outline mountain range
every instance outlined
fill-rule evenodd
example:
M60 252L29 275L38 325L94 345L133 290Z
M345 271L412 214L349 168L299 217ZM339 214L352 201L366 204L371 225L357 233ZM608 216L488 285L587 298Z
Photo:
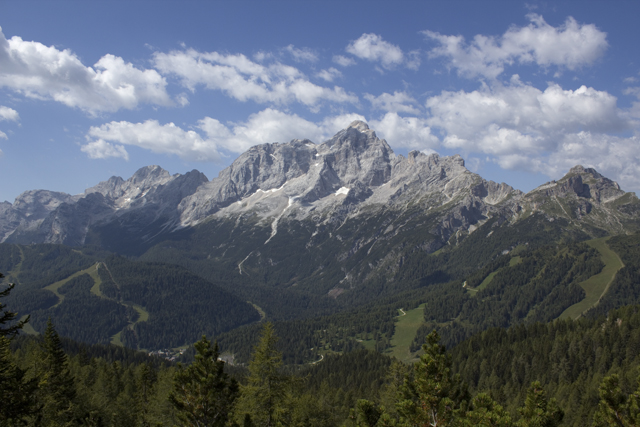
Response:
M530 284L534 289L523 313L504 315L506 325L529 319L552 319L584 297L576 281L584 279L584 265L599 257L594 249L565 245L615 235L633 235L640 227L640 200L595 170L575 165L561 180L548 182L525 194L504 183L491 182L468 170L461 156L444 157L415 151L399 156L363 122L356 121L320 145L304 139L258 145L250 148L212 180L197 171L173 175L158 166L143 167L127 180L115 176L77 195L41 190L27 191L11 203L0 203L0 246L14 257L1 268L14 281L33 284L16 288L16 297L28 301L27 292L41 292L31 305L44 314L64 306L62 294L51 295L64 273L53 268L30 280L24 272L26 264L48 263L43 254L64 252L69 275L97 262L115 273L73 289L89 298L88 285L94 297L107 298L129 310L119 323L136 322L133 308L144 308L149 285L144 285L140 271L164 271L198 285L190 288L190 295L197 295L200 277L220 288L216 293L242 307L243 316L212 329L218 333L260 317L248 300L270 318L282 321L334 314L385 302L390 307L403 301L427 301L431 298L458 304L452 313L473 302L475 311L483 309L465 295L456 280L479 284L488 275L506 269L531 265ZM555 288L535 282L551 270L563 272L556 280L564 286ZM193 342L199 336L195 330L193 336L146 340L155 343ZM558 245L558 255L535 251L545 245ZM126 263L109 257L111 252L144 264ZM148 326L155 331L167 327L153 323L153 311ZM157 292L173 295L168 281ZM178 265L190 274L157 265ZM566 268L553 263L562 259L572 259ZM27 250L28 245L50 245L41 250ZM124 332L132 344L138 339ZM71 249L53 251L52 245ZM448 312L441 320L457 317ZM144 336L138 321L137 335Z
M13 203L0 203L0 241L18 243L53 243L77 246L85 244L91 230L117 223L129 233L142 241L158 240L176 230L197 225L208 219L255 217L259 224L271 230L269 238L277 235L279 223L309 221L318 228L372 214L381 210L403 212L411 206L420 206L427 217L439 212L431 230L435 237L432 248L446 244L453 235L472 232L490 218L499 216L511 224L536 213L543 213L551 218L566 218L573 226L590 234L623 232L637 223L639 202L634 193L626 193L614 182L602 176L596 170L575 166L561 180L549 182L525 194L505 184L488 181L465 168L464 160L459 156L445 157L413 151L406 157L395 155L385 140L381 140L364 122L356 121L324 143L317 145L308 140L256 145L243 154L211 181L197 170L172 176L157 165L142 168L126 181L119 177L113 177L77 195L43 190L26 191ZM397 221L384 234L403 228Z

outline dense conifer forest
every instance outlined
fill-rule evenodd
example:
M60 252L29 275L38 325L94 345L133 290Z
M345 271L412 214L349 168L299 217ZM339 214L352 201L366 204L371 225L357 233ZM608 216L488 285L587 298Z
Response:
M236 267L187 259L159 262L152 257L133 260L88 247L73 250L63 246L0 244L1 265L9 274L1 289L1 360L2 396L9 396L0 418L1 425L173 426L177 425L298 426L535 426L639 425L640 313L640 305L640 235L615 236L606 240L547 244L535 237L534 220L520 224L527 241L498 233L495 247L475 247L478 234L471 235L452 252L445 249L427 257L407 258L392 280L379 276L368 283L376 298L354 295L335 300L266 281L254 285ZM420 309L421 326L412 332L411 358L402 362L392 357L399 316ZM611 277L599 298L576 318L571 309L586 299L585 283L600 275ZM149 355L149 351L168 348L174 353L181 347L180 363ZM621 259L613 271L601 248Z
M640 306L627 306L602 316L490 329L467 339L448 352L435 331L426 337L419 360L411 367L374 351L361 349L330 355L314 363L285 367L278 337L272 323L263 323L255 338L249 364L231 366L222 361L219 344L203 337L196 343L193 363L175 364L118 346L81 344L60 337L50 319L41 338L18 335L26 322L16 322L16 315L0 303L0 385L4 403L0 412L0 425L56 426L60 425L121 426L398 426L560 426L632 426L640 424ZM67 286L86 286L83 278ZM0 296L7 297L13 288L7 287Z

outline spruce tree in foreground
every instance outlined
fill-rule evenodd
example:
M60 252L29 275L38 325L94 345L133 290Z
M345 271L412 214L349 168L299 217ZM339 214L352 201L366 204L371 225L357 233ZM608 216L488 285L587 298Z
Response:
M0 302L0 397L1 401L0 408L0 426L15 426L25 424L28 417L37 411L37 405L33 398L33 394L37 388L37 380L26 380L26 371L19 368L14 362L10 350L10 339L21 329L28 319L11 326L4 326L16 317L17 313L4 310L5 306ZM7 297L15 285L9 285L6 289L0 292L0 297ZM0 280L4 277L0 272Z
M640 377L638 377L638 389L628 397L622 391L619 385L619 376L615 374L604 378L600 386L600 400L598 409L594 416L594 426L599 427L611 426L628 427L635 427L640 426Z
M282 365L282 355L276 348L277 338L271 323L265 323L260 341L255 348L249 366L250 374L247 384L241 387L241 395L237 402L234 410L236 422L240 425L249 425L257 427L273 427L287 425L286 421L291 412L288 403L292 380L279 372Z
M41 345L41 366L42 372L37 372L40 383L39 393L42 406L41 419L37 424L44 426L67 426L76 424L78 407L75 403L76 393L74 378L69 369L67 355L63 350L60 339L50 318L44 334L44 339Z
M174 392L169 396L185 426L221 427L226 425L234 401L238 393L238 383L224 372L224 361L218 360L219 350L217 342L213 345L204 337L194 345L197 352L194 362L185 369L180 365L174 379Z
M409 425L440 427L454 425L454 421L461 415L461 404L467 400L468 396L466 387L458 376L451 373L451 357L444 346L439 344L440 338L435 330L426 337L426 342L423 346L424 353L414 367L414 381L406 381L402 389L402 399L396 404L402 420Z
M551 399L547 402L546 394L539 381L533 382L528 390L524 407L519 409L521 418L517 425L519 427L555 427L560 425L564 416L563 410L558 407L555 399Z
M0 302L0 337L4 337L11 338L17 334L29 320L29 316L25 319L12 326L4 327L3 325L12 321L17 317L17 313L6 310L5 309L6 306ZM0 291L0 298L7 297L15 286L15 284L9 284L6 289ZM0 273L0 279L4 278L4 274Z

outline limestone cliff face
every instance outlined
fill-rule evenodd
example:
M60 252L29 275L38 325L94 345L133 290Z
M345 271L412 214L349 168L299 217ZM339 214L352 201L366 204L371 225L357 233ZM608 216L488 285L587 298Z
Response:
M430 218L430 232L440 242L427 244L433 248L446 243L455 235L472 232L494 215L511 223L538 211L552 217L565 217L579 228L584 224L610 232L623 232L640 217L637 199L634 194L623 192L616 183L602 176L594 170L576 166L560 181L552 181L525 195L506 184L488 181L467 169L461 156L444 157L412 151L406 157L395 155L389 145L363 122L356 121L322 144L304 140L256 145L245 152L211 181L195 170L183 175L171 175L157 165L139 169L129 180L113 177L76 196L39 190L23 193L13 205L4 202L0 207L0 240L24 243L44 242L82 245L92 228L109 226L124 230L132 240L149 240L181 228L194 226L208 219L252 217L262 226L271 229L271 238L290 221L305 221L321 226L325 224L340 224L349 219L386 215L399 217L410 209Z
M357 215L359 211L376 206L394 206L400 209L402 204L417 200L425 204L425 209L437 208L449 203L461 203L467 207L478 204L481 212L487 212L494 205L508 197L521 194L509 186L486 181L466 169L460 156L442 157L412 151L407 158L395 155L385 140L380 139L364 122L356 121L323 144L317 145L307 140L295 140L285 144L266 144L254 147L242 155L216 178L204 185L180 203L181 221L184 226L193 225L212 214L218 217L252 212L263 218L290 217L300 220L323 211L325 217Z
M18 197L13 205L5 206L0 213L0 227L6 229L2 241L21 243L55 243L75 246L84 244L87 233L92 225L120 221L125 227L129 226L128 222L147 223L152 222L162 217L177 224L176 208L182 199L191 194L208 179L201 172L193 171L186 174L170 176L168 172L157 166L150 166L138 170L131 178L126 181L119 177L113 177L85 191L84 195L73 196L66 194L43 191L27 192Z
M75 203L79 198L79 196L72 196L65 193L42 190L31 190L23 193L17 197L13 205L5 201L0 208L0 242L5 241L9 235L18 230L26 232L36 229L49 214L61 205L65 203Z

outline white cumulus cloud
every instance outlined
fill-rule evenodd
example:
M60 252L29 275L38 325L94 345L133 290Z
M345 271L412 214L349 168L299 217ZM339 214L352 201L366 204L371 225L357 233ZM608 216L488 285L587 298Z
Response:
M287 142L293 139L307 138L316 141L322 138L322 129L316 124L306 120L294 114L289 114L268 108L260 112L252 115L245 122L231 123L225 126L217 120L207 117L199 122L199 126L215 145L235 153L242 153L252 146L263 143L282 142Z
M343 88L336 86L329 88L313 84L296 68L276 62L265 65L252 61L242 54L221 54L216 52L202 53L189 48L188 50L154 54L155 65L162 73L176 76L186 88L193 91L200 84L209 89L222 91L227 95L240 101L252 101L260 103L287 104L291 102L298 102L313 109L323 101L342 103L358 103L357 95L346 92Z
M274 109L268 108L250 116L243 122L229 122L225 124L214 118L208 117L201 119L193 129L184 129L172 123L162 124L155 120L148 120L141 123L121 122L114 121L98 127L91 127L86 136L87 143L80 148L91 158L118 158L129 159L125 146L135 146L158 153L178 156L187 160L206 161L221 161L221 149L234 153L242 153L252 146L259 144L275 142L287 142L293 139L309 139L317 143L323 142L338 131L346 127L354 120L365 120L361 115L349 114L325 117L322 121L317 123L306 120L295 114L286 113Z
M25 41L17 35L7 40L0 28L0 87L5 87L31 98L54 100L71 107L79 108L92 114L103 111L116 111L123 108L132 109L142 103L161 105L172 105L171 99L165 90L166 80L155 70L141 70L126 62L122 58L108 54L104 56L92 67L85 66L75 54L68 50L62 50L33 41Z
M319 71L316 75L316 77L318 77L328 82L332 82L336 79L342 77L342 73L338 70L336 68L330 67L330 68Z
M449 66L456 69L460 75L472 78L478 76L495 78L503 72L505 67L517 61L522 64L533 63L544 67L557 66L573 70L593 63L601 57L608 46L605 33L592 24L580 24L572 17L567 18L563 25L556 27L549 25L539 14L526 15L531 23L524 27L512 27L501 36L476 35L471 42L467 43L463 36L445 35L431 31L422 32L428 38L440 44L429 52L430 57L445 57Z
M522 84L515 75L508 86L497 84L493 86L484 85L480 90L472 91L444 92L427 100L426 105L430 113L426 124L439 131L443 137L442 145L449 149L467 154L480 153L504 169L525 170L542 173L554 178L560 177L569 169L578 164L596 169L601 173L617 181L625 188L640 188L640 142L637 131L638 125L630 111L618 108L616 98L607 92L584 86L573 89L564 89L556 84L551 84L544 90ZM615 136L628 134L636 131L636 136Z
M0 121L18 121L19 119L19 115L17 111L11 108L4 106L0 106Z
M92 158L122 157L127 158L123 146L127 145L136 146L156 153L171 154L190 160L211 160L216 161L220 159L220 155L214 142L203 138L200 134L192 130L184 130L172 123L162 125L156 120L148 120L141 123L134 123L123 121L115 121L96 127L91 127L87 135L88 143L80 149Z
M314 51L309 48L297 48L291 44L283 49L288 52L293 58L297 62L318 62L318 55Z
M356 62L354 59L340 55L334 55L332 59L333 62L336 63L341 66L346 67L351 66L356 64Z
M586 167L592 167L602 174L616 181L626 190L640 188L640 138L636 136L626 138L590 132L585 131L565 136L561 142L558 150L550 155L548 161L539 168L550 176L562 176L570 167L580 164Z
M405 92L400 92L396 91L394 94L384 93L376 97L376 96L367 93L363 96L371 103L373 109L381 110L391 112L401 112L413 114L419 114L419 110L416 106L417 102L415 99Z
M380 62L384 68L388 69L403 63L405 59L403 52L399 47L383 40L381 36L371 33L365 33L359 38L348 45L346 51L357 57L373 62Z
M393 147L403 147L428 152L433 152L440 144L438 137L432 134L431 129L426 120L418 117L402 117L394 112L389 112L378 120L371 120L369 123L372 128Z
M446 134L444 145L450 148L501 155L512 154L522 151L532 153L546 150L555 151L562 135L584 131L600 133L628 129L631 125L617 107L615 97L606 92L582 86L574 90L566 90L555 84L550 84L545 91L521 83L514 77L510 86L497 85L470 92L444 92L428 99L426 105L431 114L428 120L429 124L442 130Z
M109 143L102 139L99 139L82 146L81 151L87 154L89 158L96 159L118 158L122 158L128 161L129 159L129 155L123 145L116 145Z

